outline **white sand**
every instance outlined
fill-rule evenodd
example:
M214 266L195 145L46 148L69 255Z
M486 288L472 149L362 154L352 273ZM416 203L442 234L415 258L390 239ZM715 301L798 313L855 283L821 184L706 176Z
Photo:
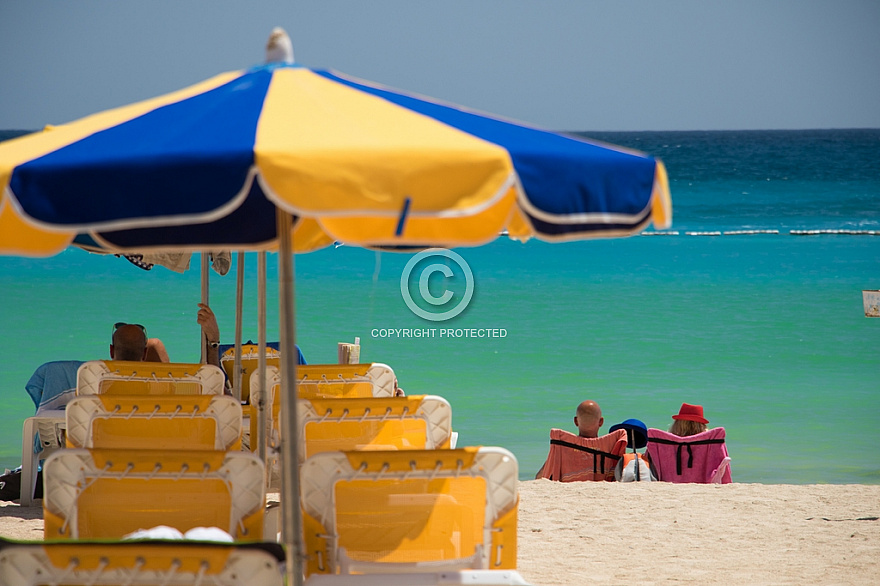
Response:
M530 583L548 585L619 584L880 584L880 485L782 485L736 484L718 486L653 483L627 484L592 482L563 484L544 480L520 482L518 570ZM42 510L0 502L0 536L30 540L42 538Z
M852 485L764 485L760 484L688 485L664 483L556 483L545 479L520 483L518 568L526 579L536 584L572 585L590 582L609 584L689 583L697 584L880 584L880 494L880 486Z

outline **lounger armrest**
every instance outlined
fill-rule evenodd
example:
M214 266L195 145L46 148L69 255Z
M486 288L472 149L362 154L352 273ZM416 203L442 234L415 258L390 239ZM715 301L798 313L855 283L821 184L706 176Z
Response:
M414 574L368 574L346 575L327 575L317 574L310 577L305 582L306 586L445 586L458 585L481 586L530 586L518 572L510 570L462 570L460 571L426 572Z
M372 562L355 560L348 557L346 549L341 546L338 550L338 563L342 574L367 573L408 574L437 571L452 571L472 569L481 569L483 556L483 546L477 546L473 555L468 557L455 559L414 562Z
M729 467L731 460L729 456L724 458L717 469L713 471L713 473L710 482L716 484L722 484L725 474Z

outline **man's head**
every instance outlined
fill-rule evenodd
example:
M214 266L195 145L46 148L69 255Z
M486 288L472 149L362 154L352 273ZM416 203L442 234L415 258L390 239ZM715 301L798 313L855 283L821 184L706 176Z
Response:
M590 400L584 400L577 408L576 416L574 418L574 423L578 428L580 437L594 438L598 437L598 431L604 423L601 410L598 404Z
M144 326L137 324L128 324L120 322L115 324L110 347L110 353L111 359L120 360L137 361L141 361L145 360L147 351L147 334Z

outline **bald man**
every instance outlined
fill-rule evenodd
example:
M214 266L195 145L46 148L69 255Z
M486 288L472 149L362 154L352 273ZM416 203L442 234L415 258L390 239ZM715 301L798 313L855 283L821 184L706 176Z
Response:
M599 430L604 423L601 410L598 404L591 400L585 400L578 405L574 419L574 424L578 427L579 436L585 438L598 438L598 434ZM551 438L551 453L534 478L538 479L543 476L545 467L551 462L553 444L554 440Z
M601 410L598 404L591 400L585 400L578 405L574 419L574 424L578 427L580 437L591 438L597 438L599 430L604 423Z

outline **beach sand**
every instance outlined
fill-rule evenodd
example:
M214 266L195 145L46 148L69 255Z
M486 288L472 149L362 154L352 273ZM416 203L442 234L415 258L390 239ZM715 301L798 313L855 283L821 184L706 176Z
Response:
M775 485L753 484L701 485L661 483L607 483L599 482L557 483L545 479L520 483L518 568L526 579L538 585L576 585L586 581L608 584L880 584L880 485Z
M683 485L664 483L560 483L544 480L520 482L518 570L531 584L576 586L587 582L610 584L880 584L880 485L765 485L761 484ZM33 540L42 538L42 508L22 508L12 503L0 503L0 535L7 538Z

